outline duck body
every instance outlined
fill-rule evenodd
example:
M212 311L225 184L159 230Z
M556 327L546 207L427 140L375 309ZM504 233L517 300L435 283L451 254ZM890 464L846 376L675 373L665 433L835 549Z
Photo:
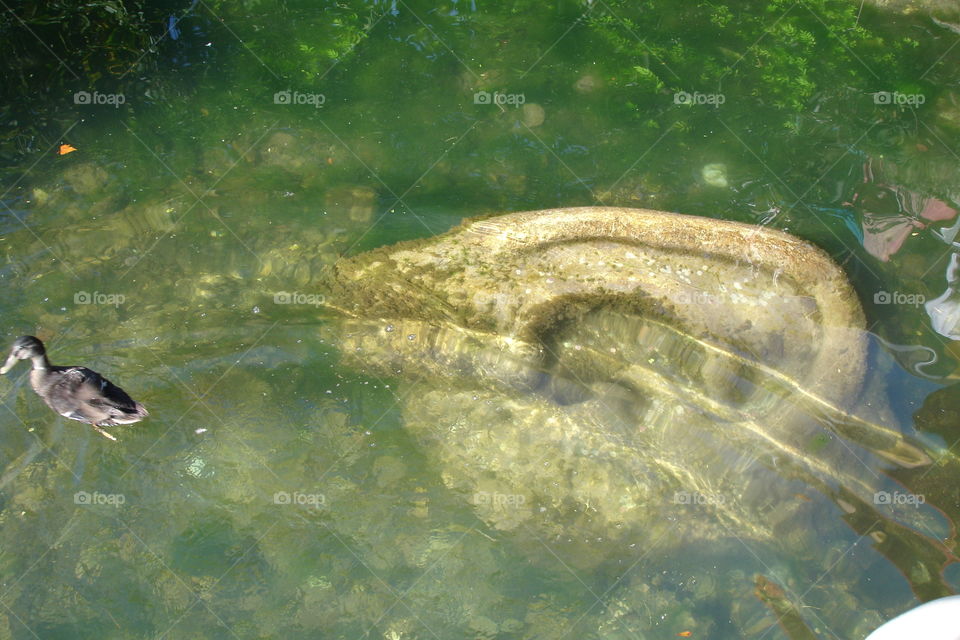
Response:
M2 375L12 368L18 360L32 359L33 368L30 374L31 387L50 408L66 418L90 424L105 437L115 440L103 427L130 424L140 421L149 414L143 405L133 400L125 391L96 372L81 366L56 366L49 363L42 341L32 336L21 336L15 342L6 363L0 370Z

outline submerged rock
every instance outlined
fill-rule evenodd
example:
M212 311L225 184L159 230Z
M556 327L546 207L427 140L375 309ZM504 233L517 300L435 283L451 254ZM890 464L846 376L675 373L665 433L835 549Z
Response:
M354 222L363 223L369 223L372 219L375 211L376 193L372 188L365 186L340 185L329 189L325 195L325 206L328 211L333 213L336 219L348 219Z
M526 127L532 128L540 126L544 123L546 114L544 108L540 105L536 103L523 104L522 111L522 115L521 120Z
M727 175L727 169L725 164L721 163L710 163L701 168L701 174L705 183L711 186L725 188L729 186Z
M86 196L93 195L103 188L109 180L109 176L105 169L92 163L85 163L76 165L66 170L62 176L66 184L79 194Z
M577 79L572 87L579 93L584 94L592 93L598 89L603 87L604 84L602 79L594 73L586 72Z
M341 315L333 324L345 364L373 375L400 378L404 420L435 461L447 486L467 494L481 519L504 531L527 532L571 545L564 561L587 566L635 541L667 540L670 547L731 537L775 543L798 509L775 511L771 505L804 504L796 497L799 484L824 492L820 499L837 504L827 487L839 486L865 503L872 500L881 467L926 465L930 459L896 430L865 420L849 410L861 389L867 362L861 305L843 273L823 252L795 237L762 227L648 210L594 207L519 213L469 222L436 238L402 243L338 261L323 281L327 304ZM813 560L812 546L787 539L806 560Z

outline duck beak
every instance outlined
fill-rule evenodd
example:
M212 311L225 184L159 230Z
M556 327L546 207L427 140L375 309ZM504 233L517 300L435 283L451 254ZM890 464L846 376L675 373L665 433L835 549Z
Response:
M0 375L5 374L15 365L18 359L13 351L11 353L6 362L0 370Z

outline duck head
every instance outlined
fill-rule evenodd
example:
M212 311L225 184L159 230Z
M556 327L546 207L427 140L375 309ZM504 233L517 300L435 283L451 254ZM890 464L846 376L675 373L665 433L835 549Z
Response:
M0 368L0 374L4 374L14 367L18 360L31 359L33 360L35 368L47 368L47 364L45 348L42 342L37 337L26 335L18 338L14 343L9 356L2 368Z

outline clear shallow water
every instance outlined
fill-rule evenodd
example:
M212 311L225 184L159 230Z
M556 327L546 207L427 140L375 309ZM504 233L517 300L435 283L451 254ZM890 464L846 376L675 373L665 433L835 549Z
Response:
M947 378L957 361L916 304L873 304L877 292L942 293L945 244L919 229L887 263L862 250L853 200L866 158L887 154L903 166L893 179L919 191L957 192L938 159L951 157L934 113L908 134L863 136L878 116L872 100L852 101L846 114L808 115L799 138L749 104L727 103L675 130L672 94L639 119L626 107L603 41L582 25L564 35L584 9L572 4L531 21L455 3L440 9L370 5L369 34L341 61L272 55L292 43L321 50L339 34L327 13L297 9L286 15L259 7L188 15L178 40L162 45L170 69L160 92L130 97L123 108L92 107L62 127L74 154L33 156L5 176L0 306L7 343L23 332L46 339L54 363L88 365L116 381L152 411L147 422L117 432L120 444L109 443L82 425L59 420L27 389L24 364L0 381L3 475L1 632L12 637L220 638L273 637L495 638L626 637L788 637L773 613L778 587L822 637L845 637L917 602L956 589L954 468L895 474L877 486L923 494L934 507L898 515L798 484L796 501L771 504L766 521L786 543L726 535L679 551L647 541L573 540L499 530L477 516L476 496L449 489L438 466L404 427L395 380L360 376L340 366L336 346L321 334L325 312L311 301L318 272L339 255L442 232L468 216L504 211L603 203L657 208L769 224L813 240L843 262L867 308L874 343L870 371L897 425L937 450L956 441L956 389ZM276 103L275 92L323 93L324 105ZM477 91L523 96L525 106L474 103ZM707 182L704 167L720 163L727 186ZM679 510L674 516L680 529L700 516Z

